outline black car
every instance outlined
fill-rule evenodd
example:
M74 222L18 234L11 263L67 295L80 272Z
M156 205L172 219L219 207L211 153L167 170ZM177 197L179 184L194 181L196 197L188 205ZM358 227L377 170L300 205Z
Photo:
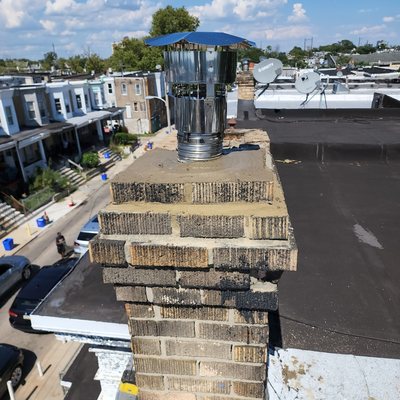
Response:
M73 268L77 262L78 258L70 258L68 259L63 259L52 265L42 267L39 271L17 295L9 311L9 320L12 327L27 332L38 332L31 327L30 315L34 310L43 300L48 294Z
M7 381L11 381L13 388L16 388L19 384L22 378L22 370L24 358L23 352L18 348L14 346L6 344L0 344L0 399L7 393Z

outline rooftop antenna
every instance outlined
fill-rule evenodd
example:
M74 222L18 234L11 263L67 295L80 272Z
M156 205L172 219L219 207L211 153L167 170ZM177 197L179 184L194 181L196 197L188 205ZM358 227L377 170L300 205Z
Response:
M278 59L269 58L271 59L264 59L259 63L254 65L253 75L255 80L262 85L267 85L263 89L258 95L257 98L263 94L267 89L270 83L274 81L282 73L283 65L281 61Z

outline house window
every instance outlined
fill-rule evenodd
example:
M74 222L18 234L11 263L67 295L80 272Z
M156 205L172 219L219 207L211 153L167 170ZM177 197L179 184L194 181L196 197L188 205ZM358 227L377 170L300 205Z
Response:
M70 113L70 105L68 104L66 104L66 112L69 113Z
M54 100L55 104L55 106L57 113L62 114L61 100L59 98L55 98Z
M142 102L140 104L140 109L141 111L145 111L145 104L146 103Z
M11 107L10 106L6 106L5 109L6 118L8 123L8 125L13 125L14 123Z
M141 87L140 83L136 83L135 86L135 94L137 95L141 95Z
M84 94L85 104L87 108L89 104L88 99L88 95L86 94Z
M28 101L27 104L28 115L29 119L35 119L36 117L34 106L34 103L32 101Z
M95 104L98 105L100 104L100 93L96 92L94 94L95 100Z
M76 100L78 109L82 109L82 102L81 95L79 94L76 95Z
M40 101L38 102L39 106L40 116L43 118L47 117L46 116L46 109L44 105L43 101Z
M114 93L113 92L112 84L110 83L108 83L108 93L110 94Z
M32 144L23 148L22 149L23 157L24 161L24 165L29 165L38 161L41 160L41 156L38 142L36 142Z
M130 104L126 104L125 108L126 110L126 116L128 119L132 118L131 108Z
M136 101L134 104L134 111L138 111L138 104Z
M123 95L127 95L127 87L126 83L122 83L121 86L121 94Z

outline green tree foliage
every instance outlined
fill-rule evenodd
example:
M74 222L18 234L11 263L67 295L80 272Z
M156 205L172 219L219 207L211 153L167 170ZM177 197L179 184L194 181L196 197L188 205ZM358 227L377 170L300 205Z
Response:
M153 37L177 32L194 31L198 28L200 22L198 18L189 14L185 7L175 8L169 5L170 6L160 9L153 14L152 19L152 23L150 31L150 36Z
M307 65L306 61L305 63L305 59L308 55L308 52L304 50L297 46L296 46L291 50L289 52L288 61L289 65L300 68L305 68Z
M373 53L377 50L376 49L372 44L365 44L367 45L360 46L356 48L356 52L359 54L368 54Z
M100 162L98 153L94 152L87 152L83 154L81 162L82 166L86 168L95 168L98 166Z
M146 46L143 39L129 38L125 37L119 44L114 45L113 55L109 58L108 63L115 71L138 70L154 70L157 64L163 65L163 57L161 48L150 47Z
M53 52L55 51L51 51L46 53L45 52L43 60L41 60L42 69L47 70L51 70L52 67L57 67L57 60L58 58L57 53Z
M48 167L44 169L38 168L36 171L35 175L32 179L30 183L30 191L37 191L48 187L52 188L56 192L61 191L66 188L70 184L67 178L63 176L58 172Z
M100 57L100 56L95 53L90 53L86 59L86 63L85 66L86 72L91 73L93 70L95 74L96 73L103 72L105 68L105 63Z
M137 142L137 136L133 134L122 132L117 132L113 137L113 143L119 145L126 145L133 144Z
M67 60L67 63L72 72L78 74L83 72L85 68L86 62L86 58L80 55L76 55L71 57Z

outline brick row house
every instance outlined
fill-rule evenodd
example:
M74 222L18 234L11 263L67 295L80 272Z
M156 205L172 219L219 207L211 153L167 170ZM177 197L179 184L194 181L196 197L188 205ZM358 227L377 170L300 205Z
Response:
M0 182L2 186L2 191L10 194L19 195L25 190L29 179L35 172L38 167L42 168L48 166L51 159L51 164L55 166L66 157L75 161L79 161L84 151L95 146L108 142L110 130L104 128L115 123L124 124L123 114L124 110L106 102L104 94L101 90L104 86L86 81L64 81L48 83L20 84L14 86L1 85L0 90Z

